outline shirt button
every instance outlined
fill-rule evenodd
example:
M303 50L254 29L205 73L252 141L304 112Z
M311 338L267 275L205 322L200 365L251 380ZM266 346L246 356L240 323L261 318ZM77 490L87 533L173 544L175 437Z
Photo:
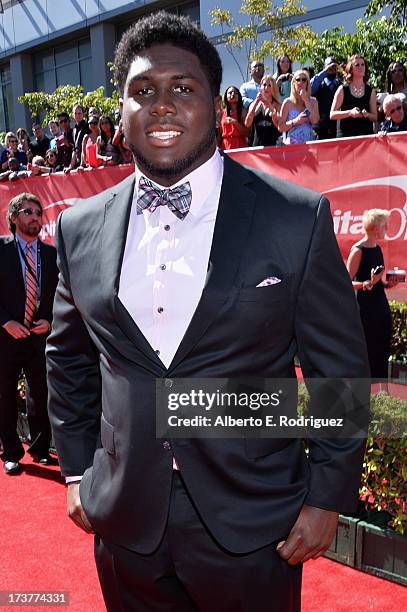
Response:
M160 269L164 271L165 269L166 271L166 266L165 264L161 264L160 267Z
M168 224L164 226L164 230L167 231L171 230L170 229L170 224L169 226Z
M157 308L157 312L160 313L162 313L164 310L164 308L160 306L160 307Z
M169 442L168 441L164 441L163 444L163 448L166 450L170 450L171 447Z
M160 355L160 350L158 349L156 350L155 351L158 356Z
M170 388L171 388L173 384L173 380L169 379L165 379L165 387Z

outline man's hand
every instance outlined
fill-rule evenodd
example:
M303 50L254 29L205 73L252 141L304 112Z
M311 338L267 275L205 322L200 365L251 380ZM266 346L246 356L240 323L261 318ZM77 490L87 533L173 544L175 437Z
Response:
M67 512L70 519L74 521L78 527L79 527L87 533L93 533L93 529L86 516L81 504L79 492L79 482L68 483L67 496Z
M32 324L31 330L32 332L38 335L47 333L50 329L50 325L48 321L44 319L40 319L36 321Z
M283 559L287 561L290 565L294 565L300 562L304 562L310 559L315 559L322 555L329 547L335 534L337 526L339 513L314 507L304 504L296 521L286 541L280 542L277 547L277 551Z
M25 338L30 335L30 331L23 325L17 321L11 320L3 325L3 327L13 338L17 339L21 339Z

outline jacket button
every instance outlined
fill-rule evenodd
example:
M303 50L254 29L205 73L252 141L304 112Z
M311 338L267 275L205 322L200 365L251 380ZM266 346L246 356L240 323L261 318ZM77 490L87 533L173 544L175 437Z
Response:
M166 450L170 450L171 447L169 442L168 441L164 441L163 444L163 448Z
M165 387L170 388L173 386L173 381L170 379L165 379Z

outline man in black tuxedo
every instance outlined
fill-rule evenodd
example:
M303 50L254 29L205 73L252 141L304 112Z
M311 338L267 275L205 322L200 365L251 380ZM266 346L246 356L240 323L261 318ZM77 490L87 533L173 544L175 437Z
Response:
M310 377L364 377L368 375L366 350L351 283L338 250L327 200L318 194L242 166L217 153L215 139L215 112L220 102L221 64L216 50L189 19L160 12L140 20L124 35L115 55L116 79L123 96L122 114L125 136L137 162L135 180L117 192L101 211L100 206L79 205L63 212L58 222L59 282L55 303L53 329L48 342L49 412L62 468L68 483L68 514L83 530L95 533L95 558L108 611L201 610L205 611L292 612L300 609L301 563L325 552L335 532L338 512L355 509L364 445L363 440L309 440L310 454L306 457L301 439L158 439L155 427L155 380L163 378L168 389L180 378L295 378L294 357L299 354L304 374Z
M47 393L45 359L45 347L46 337L51 327L53 302L58 278L55 248L41 242L38 237L42 226L42 206L37 197L29 193L22 193L10 200L7 217L12 236L0 237L0 398L0 436L5 474L17 474L20 470L19 460L24 456L24 450L17 433L17 382L22 369L26 378L27 411L31 438L31 444L28 452L32 454L35 461L45 465L55 464L56 460L49 455L50 427L47 411Z

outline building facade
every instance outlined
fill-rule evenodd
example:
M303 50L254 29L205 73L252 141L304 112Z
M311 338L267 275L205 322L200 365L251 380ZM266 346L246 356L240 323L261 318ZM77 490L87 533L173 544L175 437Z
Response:
M159 9L164 9L180 14L188 15L200 24L209 37L217 44L224 64L224 88L232 83L240 85L242 77L234 61L224 48L219 31L210 24L209 11L217 4L230 9L237 17L240 0L225 0L217 2L212 0L5 0L0 1L0 131L13 130L19 127L30 127L31 119L27 108L18 102L17 98L27 92L36 91L53 92L57 86L65 84L83 85L86 92L103 85L107 94L111 92L111 74L107 63L112 61L115 47L122 34L132 23L143 15ZM356 19L363 16L368 0L304 0L308 12L301 21L305 21L317 32L338 25L344 25L350 32L355 26ZM237 58L244 72L246 61L243 55Z

